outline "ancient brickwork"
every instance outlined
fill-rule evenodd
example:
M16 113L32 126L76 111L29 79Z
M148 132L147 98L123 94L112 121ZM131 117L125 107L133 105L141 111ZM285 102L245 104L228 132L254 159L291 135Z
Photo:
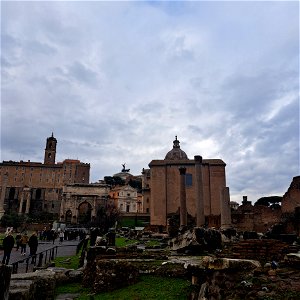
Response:
M278 240L268 239L248 239L250 240L245 240L235 243L227 250L225 249L220 255L221 257L225 257L239 259L255 259L261 261L270 261L274 260L278 261L283 259L286 254L292 252L297 252L298 249L293 246L287 244Z
M295 176L297 177L294 177L286 193L284 194L282 202L282 213L294 213L296 207L300 207L300 176Z
M237 208L239 209L232 211L232 223L235 228L239 231L253 231L265 233L271 226L280 222L281 218L281 208L275 209L265 206L260 205L252 206L251 202L246 202L248 203L242 205Z

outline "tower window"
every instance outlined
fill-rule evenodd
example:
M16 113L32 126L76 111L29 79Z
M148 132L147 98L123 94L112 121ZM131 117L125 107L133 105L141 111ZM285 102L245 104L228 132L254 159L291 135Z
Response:
M48 153L48 158L51 158L51 153Z

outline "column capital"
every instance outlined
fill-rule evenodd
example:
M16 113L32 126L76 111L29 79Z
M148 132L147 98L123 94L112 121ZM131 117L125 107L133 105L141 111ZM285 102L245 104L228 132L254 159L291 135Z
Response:
M194 156L195 163L202 164L202 156L198 155Z

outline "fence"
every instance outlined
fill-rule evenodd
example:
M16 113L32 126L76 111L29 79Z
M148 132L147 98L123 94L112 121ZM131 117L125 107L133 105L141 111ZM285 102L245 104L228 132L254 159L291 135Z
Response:
M54 246L53 248L48 249L36 254L20 260L16 262L12 263L12 273L17 275L20 264L22 267L25 262L25 273L27 273L31 264L34 267L42 267L53 260L57 256L58 246Z

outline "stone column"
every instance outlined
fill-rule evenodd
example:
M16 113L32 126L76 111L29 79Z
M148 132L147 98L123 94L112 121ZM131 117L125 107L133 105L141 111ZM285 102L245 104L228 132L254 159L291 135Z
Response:
M30 209L30 203L31 197L30 192L30 188L23 189L26 191L26 198L25 196L26 202L26 208L25 213L28 214Z
M200 156L194 156L195 164L195 191L196 211L196 225L197 227L201 227L205 225L204 204L203 180L202 169L202 157Z
M228 187L224 187L221 191L221 198L220 196L221 202L221 206L220 204L221 210L221 229L227 229L231 227L231 213L230 202L229 189Z
M96 216L96 200L97 196L94 196L92 209L91 213L91 217L93 221L94 220Z
M181 167L179 168L180 176L180 227L183 227L187 225L187 216L186 199L185 180L186 169L185 167Z
M65 200L64 195L62 195L60 207L60 215L59 217L60 221L63 221L61 222L65 221L65 216L66 218L65 213L65 208L64 210L65 204Z
M76 195L75 198L75 214L72 213L72 223L77 223L78 221L79 208L78 199ZM75 222L73 216L75 215Z
M24 198L24 193L25 193L23 188L21 196L19 209L18 214L21 215L22 213Z
M5 212L4 207L4 203L5 199L6 191L8 180L8 173L5 173L3 176L3 180L1 189L0 204L0 218L2 218L2 216L3 216Z

